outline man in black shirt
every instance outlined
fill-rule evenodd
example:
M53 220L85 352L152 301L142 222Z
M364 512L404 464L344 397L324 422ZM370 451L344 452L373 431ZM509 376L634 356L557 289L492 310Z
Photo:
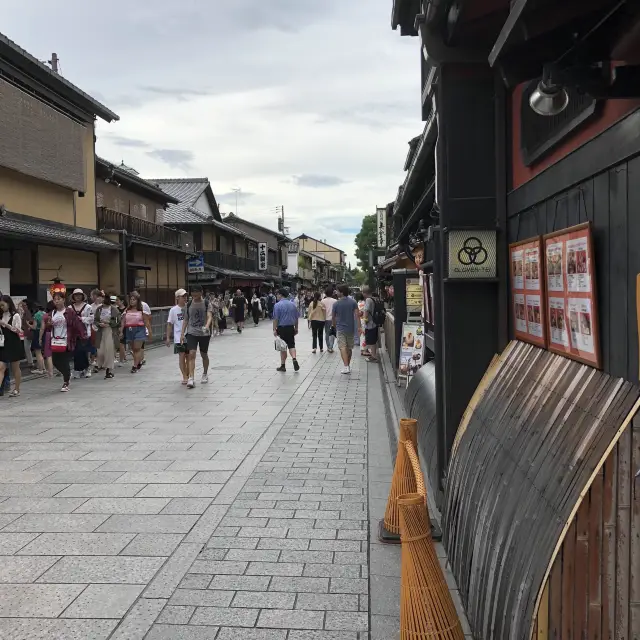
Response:
M244 295L240 289L237 289L236 293L232 300L233 313L234 319L238 333L241 333L244 327L245 315L245 311L248 305L248 303Z

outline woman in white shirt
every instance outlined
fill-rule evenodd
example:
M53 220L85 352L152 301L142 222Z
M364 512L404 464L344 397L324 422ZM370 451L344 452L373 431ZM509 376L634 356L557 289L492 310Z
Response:
M20 393L21 376L20 363L24 356L24 348L22 328L22 320L11 297L4 294L0 299L0 382L4 379L5 371L9 365L14 381L14 389L9 393L9 397L18 397Z
M321 303L325 310L325 341L328 353L333 353L333 349L335 338L335 336L331 335L332 320L333 314L333 306L337 300L333 296L333 287L328 287L325 292L325 297L322 299Z

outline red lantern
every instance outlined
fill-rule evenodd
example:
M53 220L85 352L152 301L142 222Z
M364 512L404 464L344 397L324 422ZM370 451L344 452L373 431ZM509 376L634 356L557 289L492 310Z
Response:
M52 280L53 284L50 287L50 293L52 297L57 294L59 294L66 298L66 287L58 277L56 277Z

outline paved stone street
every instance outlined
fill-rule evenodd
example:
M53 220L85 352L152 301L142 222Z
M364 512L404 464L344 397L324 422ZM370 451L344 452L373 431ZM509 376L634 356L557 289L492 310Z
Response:
M301 372L280 374L268 321L239 335L232 331L212 341L210 383L189 391L181 385L176 356L163 346L147 353L148 365L137 376L118 368L115 380L74 380L70 394L59 394L60 378L26 383L20 399L0 399L0 639L118 640L361 640L368 637L367 396L367 366L356 352L352 376L340 375L339 354L311 355L311 335L302 321L299 339Z

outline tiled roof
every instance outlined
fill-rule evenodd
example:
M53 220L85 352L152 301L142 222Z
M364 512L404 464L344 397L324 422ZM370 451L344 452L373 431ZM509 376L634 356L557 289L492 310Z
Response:
M266 227L257 223L242 218L232 213L225 217L225 219L229 224L233 224L234 222L243 223L248 225L259 229L274 235L279 238L288 242L290 241L290 238L283 234L278 231L273 230Z
M159 185L161 189L170 195L173 196L183 203L193 206L209 185L209 180L206 178L186 178L182 179L148 179L148 182Z
M99 236L86 234L54 226L2 216L0 220L0 235L7 235L21 239L34 239L48 244L78 247L86 247L92 249L108 249L119 250L120 246Z
M100 117L107 122L119 120L119 116L102 104L57 73L6 36L0 32L0 52L4 49L13 52L13 55L17 54L25 63L26 67L36 68L40 75L45 77L50 86L63 85L66 89L71 91L79 98L90 105L95 115Z

